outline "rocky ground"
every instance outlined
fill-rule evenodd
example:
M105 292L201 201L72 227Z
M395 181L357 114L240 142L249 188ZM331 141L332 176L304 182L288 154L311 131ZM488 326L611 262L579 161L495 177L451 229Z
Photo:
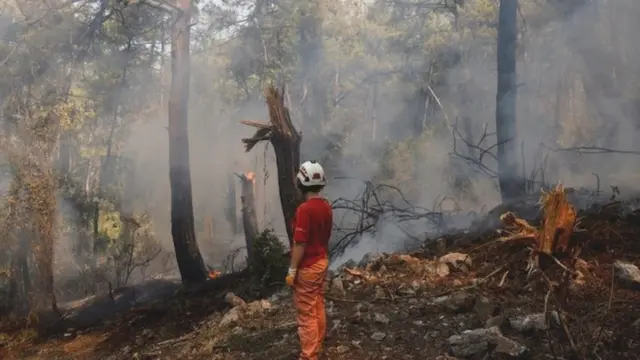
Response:
M576 262L540 260L540 267L530 265L528 246L502 242L494 229L482 233L453 235L411 254L370 254L358 263L349 263L331 275L327 284L328 335L325 352L325 359L636 359L640 356L640 270L633 264L640 264L640 215L619 202L582 213L582 230L571 238L583 248ZM40 342L20 340L21 332L0 339L5 348L2 359L296 359L297 347L294 311L289 290L283 289L264 299L245 298L242 275L235 275L199 290L175 295L171 300L145 304L93 328L81 330L70 329Z

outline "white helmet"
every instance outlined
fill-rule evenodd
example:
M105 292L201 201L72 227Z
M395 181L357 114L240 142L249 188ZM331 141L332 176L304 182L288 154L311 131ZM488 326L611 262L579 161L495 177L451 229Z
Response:
M316 186L322 186L326 185L326 180L324 170L322 166L318 162L314 161L306 161L301 165L297 174L297 178L301 185L305 187Z

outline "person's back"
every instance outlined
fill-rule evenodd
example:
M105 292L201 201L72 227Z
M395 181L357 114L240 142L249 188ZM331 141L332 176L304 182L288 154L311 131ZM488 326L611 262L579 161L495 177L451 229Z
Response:
M301 352L299 360L316 360L321 350L326 330L326 320L323 288L328 266L328 245L333 224L331 204L318 194L326 186L326 181L323 168L316 161L307 161L301 165L297 177L297 186L305 197L305 202L299 206L292 224L294 231L291 254L291 262L286 281L288 285L293 287L294 293L294 302L297 309L298 330L301 346Z
M311 266L319 260L328 258L328 246L333 224L331 204L325 199L321 197L311 197L298 207L294 221L294 240L298 242L306 242L303 257L298 265L298 269Z

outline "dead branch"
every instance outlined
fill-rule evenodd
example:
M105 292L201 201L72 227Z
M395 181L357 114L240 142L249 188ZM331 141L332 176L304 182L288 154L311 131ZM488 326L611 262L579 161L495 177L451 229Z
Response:
M497 164L497 157L494 152L501 143L496 142L491 145L490 141L497 133L488 131L488 124L484 124L482 133L477 141L466 138L462 135L458 128L458 117L456 121L451 128L453 143L453 148L450 155L455 157L470 165L471 169L479 173L492 179L498 179L498 172L495 168L495 165L488 165L486 161L491 161ZM521 181L525 189L529 192L537 191L548 187L545 177L545 171L547 164L548 154L541 152L547 148L541 143L536 156L536 161L530 173L527 175L524 165L524 158L522 161L522 174ZM460 141L467 150L467 154L461 151L457 146ZM524 150L522 150L522 156L524 157Z
M560 152L575 152L583 154L609 154L613 153L617 154L640 155L640 151L613 149L596 146L582 146L580 147L557 148L553 151Z
M332 257L342 254L347 248L356 244L364 234L375 235L380 221L385 218L393 219L393 222L397 225L407 221L424 220L435 228L444 229L445 218L442 212L437 212L424 208L415 206L408 201L400 189L384 184L375 185L369 181L357 180L365 183L365 189L359 196L353 199L339 198L332 202L332 209L337 210L343 210L357 214L358 218L351 226L346 226L343 218L334 223L334 233L341 235L333 242L329 252ZM398 226L399 230L403 231L408 238L413 237ZM388 199L393 197L400 198L395 202ZM356 180L358 179L339 177L335 179L345 179Z
M485 164L485 161L487 157L497 162L497 156L492 152L498 145L497 143L491 146L488 146L484 144L490 137L495 136L495 132L487 132L488 127L486 123L483 128L483 132L478 141L473 142L465 138L458 129L458 118L451 129L453 140L453 149L451 155L459 158L474 168L490 178L498 178L498 172ZM460 141L465 145L468 150L478 152L477 158L467 155L462 154L458 149L458 141Z

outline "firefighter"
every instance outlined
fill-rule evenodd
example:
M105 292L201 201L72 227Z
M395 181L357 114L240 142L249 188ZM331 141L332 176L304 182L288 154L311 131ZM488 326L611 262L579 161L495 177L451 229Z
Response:
M297 208L293 223L293 238L290 265L286 279L286 283L293 288L293 297L297 312L298 333L301 347L300 360L317 360L322 347L326 331L326 321L324 291L324 283L328 267L328 244L331 234L333 221L331 204L319 194L326 184L325 174L322 166L317 161L306 161L300 167L297 177L297 185L304 197L304 202Z

